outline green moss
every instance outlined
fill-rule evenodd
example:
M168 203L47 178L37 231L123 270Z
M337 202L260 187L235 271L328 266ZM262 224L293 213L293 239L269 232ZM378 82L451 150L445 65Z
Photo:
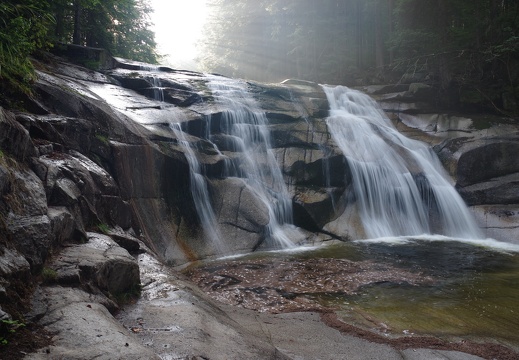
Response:
M25 327L25 324L17 320L0 320L0 346L4 346L8 344L9 337L12 337L16 332L16 331L22 327Z
M96 134L95 136L98 140L107 145L109 144L109 140L107 136L99 134Z
M55 281L57 277L57 272L54 270L50 268L44 267L41 274L44 282L47 283L51 283Z
M98 224L97 227L100 232L104 234L108 234L110 229L109 230L109 226L107 224L101 223L102 224Z

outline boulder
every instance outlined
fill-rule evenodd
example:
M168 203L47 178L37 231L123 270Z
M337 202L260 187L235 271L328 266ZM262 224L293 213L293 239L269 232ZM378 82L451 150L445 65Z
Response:
M492 205L501 204L505 205L512 204L519 204L519 172L509 175L493 178L483 182L479 182L475 184L464 186L457 186L457 190L469 206L476 205Z
M506 204L488 205L484 205L472 206L471 209L478 223L481 227L486 238L498 239L510 243L519 245L519 228L517 224L519 223L519 203L507 205Z
M31 265L32 272L35 272L39 270L51 250L53 243L50 221L47 215L47 201L42 182L31 170L20 168L10 168L8 178L8 189L4 194L2 203L5 215L4 221L5 231L7 238L12 240L12 244L19 252L25 256Z
M30 276L30 264L22 254L15 249L3 248L0 254L0 279L4 279L6 281L5 279L15 278L19 279L23 281L27 281ZM5 294L5 287L3 296L0 292L0 299L4 300L6 299L2 299ZM0 283L1 286L6 284Z
M6 220L6 225L7 233L14 241L14 245L18 251L22 253L31 265L32 272L35 273L42 269L43 263L51 251L53 242L51 235L51 226L50 221L47 215L37 215L33 216L27 215L20 215L10 212Z
M0 320L7 320L18 319L21 313L27 310L27 298L30 296L33 289L33 280L31 270L31 265L27 259L26 255L18 251L10 245L4 243L5 239L1 239L0 246Z
M85 284L90 284L106 292L107 294L116 296L137 290L140 283L139 270L138 266L134 258L124 249L119 246L109 236L93 233L87 233L89 241L84 244L70 245L60 252L58 259L54 261L51 267L56 273L56 282L68 284L75 278L78 283Z
M434 98L436 91L433 87L427 84L423 83L411 83L407 92L406 91L406 96L414 100L424 100L431 103L434 103Z
M514 137L508 139L484 138L466 145L457 150L460 154L458 159L457 170L457 184L462 187L494 178L519 172L519 158L517 155L519 152L519 137Z
M59 245L68 242L84 242L87 238L83 223L80 218L79 219L65 207L61 207L49 206L48 211L48 215L51 225L51 230L55 243Z
M224 249L229 253L238 252L250 251L259 246L264 239L266 228L270 220L268 209L265 204L254 191L251 187L248 186L245 180L237 178L230 178L223 180L214 180L210 182L210 191L212 195L212 201L217 223L220 225L221 233L221 239L225 241Z
M296 187L294 191L293 207L294 215L294 224L309 231L320 232L325 225L336 218L341 207L339 207L345 188L328 188Z
M5 151L17 159L23 161L37 154L36 150L28 131L16 121L14 115L0 107L0 149L2 149L2 157L8 155L3 153Z

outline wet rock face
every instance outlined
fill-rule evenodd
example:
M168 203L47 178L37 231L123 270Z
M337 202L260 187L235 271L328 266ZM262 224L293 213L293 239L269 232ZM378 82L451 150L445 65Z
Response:
M17 122L13 114L4 110L5 109L0 108L0 149L9 153L17 159L22 160L22 161L36 155L36 148L32 142L28 131L21 125Z
M56 77L51 73L42 74L38 87L43 103L53 115L36 117L18 116L34 135L54 144L63 143L99 164L116 183L116 189L107 188L98 193L92 190L104 184L92 184L91 178L78 169L68 173L62 169L74 160L64 161L65 165L57 165L52 152L38 159L39 176L44 179L51 206L68 208L70 213L81 214L82 223L77 224L80 230L97 223L113 224L140 233L149 240L148 245L167 261L176 264L212 255L219 250L209 243L202 227L191 192L190 173L185 146L170 127L171 123L179 122L190 147L195 148L222 234L229 241L225 252L250 251L263 242L270 216L241 180L228 179L224 169L225 157L240 167L243 162L234 139L224 133L221 118L226 109L216 105L207 86L207 78L201 74L164 68L156 69L121 61L118 67L92 82L92 76L77 68L64 67L54 70L62 75ZM264 110L271 124L271 140L288 184L293 186L294 201L299 206L294 223L314 231L327 222L327 216L333 216L333 202L342 196L347 182L345 165L330 138L324 122L328 109L324 94L318 84L303 82L288 82L276 85L249 84L249 91ZM69 86L82 95L64 106L53 103ZM332 176L333 192L327 192L327 172ZM321 194L320 198L300 195L307 190ZM206 138L210 130L212 139Z
M142 251L142 241L164 262L174 265L213 256L221 251L206 237L191 190L191 172L186 144L193 151L199 163L225 246L223 253L249 252L262 246L270 215L265 203L260 201L243 178L226 174L224 163L229 160L239 167L243 163L237 139L224 132L222 118L227 108L215 102L204 74L161 68L152 70L120 60L114 61L112 69L103 74L90 71L54 58L52 63L40 67L34 91L38 114L15 113L0 109L0 306L9 312L21 312L11 301L20 297L18 286L46 273L48 283L37 292L34 319L62 334L52 353L65 357L83 344L83 334L75 332L73 324L84 320L91 325L83 330L93 333L87 338L93 356L102 355L110 346L120 358L153 358L154 354L129 339L108 312L118 308L113 300L115 295L133 291L141 281L133 254ZM294 224L311 232L322 232L332 237L342 233L344 239L361 237L358 216L352 196L350 170L327 129L328 104L322 89L315 83L291 80L278 84L247 84L248 89L267 117L273 151L292 199ZM376 91L394 115L401 130L432 143L451 175L457 179L459 190L469 204L478 205L475 211L498 236L509 237L519 211L517 127L504 121L470 119L418 112L429 91L426 86L417 85L405 88L391 87L398 94L388 95L380 87ZM304 301L301 295L315 291L315 273L330 274L324 289L331 294L339 288L354 292L375 277L391 281L417 281L413 275L367 263L344 263L331 260L312 263L310 267L297 263L233 263L227 270L207 269L191 273L201 286L230 303L241 302L249 307L272 311L303 310L318 306ZM278 277L268 289L255 283L255 277L267 276L266 268L279 267ZM96 333L98 324L117 329L116 334ZM172 131L171 123L178 123L183 137Z
M143 345L134 337L111 314L108 309L115 311L115 303L102 294L92 294L78 288L57 286L45 286L37 290L34 296L31 317L55 335L52 345L23 357L27 359L61 358L78 359L89 359L93 358L108 359L161 359L158 355Z
M39 178L31 171L27 169L19 169L11 168L6 166L4 171L8 174L8 181L7 190L3 195L2 213L5 229L4 233L8 239L12 239L11 245L24 255L31 265L34 272L40 269L52 246L53 240L51 236L51 224L47 212L47 204L43 186Z
M515 155L519 154L519 143L516 139L512 138L508 141L505 139L493 139L490 141L481 141L482 144L474 149L463 152L458 161L457 174L457 184L462 187L485 181L494 178L519 172L519 157Z
M222 131L222 114L226 109L215 103L204 75L164 68L154 69L120 60L117 68L96 77L82 69L61 63L54 71L61 74L42 73L37 86L42 106L50 113L44 116L18 115L17 119L39 143L35 146L40 155L33 163L33 168L43 182L50 207L65 207L72 217L72 233L84 234L86 228L104 223L141 233L148 238L150 246L166 260L176 264L211 255L215 251L204 236L190 190L190 167L186 160L186 151L170 127L171 122L179 122L190 147L196 151L221 230L230 243L228 252L252 250L264 238L268 215L254 198L243 202L240 181L225 178L224 169L225 156L239 166L241 162L236 140ZM272 85L248 84L249 91L264 111L268 119L272 146L293 200L295 224L311 231L340 228L326 225L336 220L352 201L349 185L351 181L347 163L331 139L325 121L329 109L323 90L315 83L291 80ZM421 102L427 97L428 86L416 84L405 89L396 87L370 89L388 104L392 101ZM460 187L480 180L463 178L464 174L477 177L474 167L488 168L471 159L481 158L475 149L473 156L464 155L451 163L457 170ZM429 115L429 124L419 125L420 130L450 133L453 121ZM413 115L400 111L401 122L411 125L424 123L410 119ZM72 99L65 104L58 104L57 99L66 95ZM401 92L399 96L384 95L388 90ZM504 162L507 169L515 167L513 161ZM504 172L491 163L496 174ZM472 197L482 198L477 191L472 191ZM493 152L501 154L508 145ZM439 152L454 148L450 145Z

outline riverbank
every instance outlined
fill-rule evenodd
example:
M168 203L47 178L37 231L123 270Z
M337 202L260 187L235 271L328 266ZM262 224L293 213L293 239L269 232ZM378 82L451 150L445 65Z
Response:
M63 267L58 267L58 280L63 281L67 270L74 268L71 255L95 248L110 256L99 260L100 252L93 252L88 263L95 269L92 259L97 258L98 263L111 264L116 254L120 262L135 261L139 268L142 289L138 298L127 299L126 305L118 306L111 300L89 286L86 277L83 284L43 283L37 288L32 301L32 310L28 315L33 321L29 328L18 334L5 359L146 359L298 359L389 359L402 360L440 359L463 360L490 359L510 360L518 358L517 349L505 346L497 340L474 341L461 338L448 340L425 334L392 334L388 327L386 333L381 332L381 324L366 314L367 325L361 326L345 319L344 312L336 308L320 306L301 297L296 301L300 306L281 307L280 299L268 298L272 302L278 302L278 308L252 310L243 308L243 304L230 305L215 300L184 275L159 262L142 243L133 261L127 257L125 251L102 235L90 233L91 244L73 246L58 258ZM325 278L345 277L344 271L352 270L357 278L350 290L370 284L378 284L387 281L399 282L403 279L419 284L432 281L431 277L414 275L400 269L381 269L388 264L369 263L359 259L357 264L344 261L342 266L331 266ZM279 277L281 271L287 279L301 271L301 265L307 265L307 273L301 272L298 280L302 280L315 270L316 259L287 266L266 266L272 277ZM259 269L257 258L247 265L242 259L241 269ZM127 266L118 274L123 277L133 272L133 266ZM223 264L216 266L212 263L214 275L226 269ZM286 293L285 297L293 300L299 296ZM270 281L272 289L280 285ZM259 284L249 286L252 292ZM310 277L306 285L314 283ZM232 291L239 297L239 290ZM252 271L248 277L255 277ZM335 259L332 264L339 265Z
M449 342L432 336L414 336L392 337L380 335L374 327L369 331L343 322L332 309L306 307L305 311L275 313L266 311L261 312L225 304L213 300L190 281L160 264L147 255L141 255L139 259L143 288L142 296L137 302L124 308L116 317L141 343L163 359L292 359L383 359L408 360L431 359L473 360L478 359L517 359L518 353L497 343L479 343L468 341ZM376 282L377 277L370 280Z

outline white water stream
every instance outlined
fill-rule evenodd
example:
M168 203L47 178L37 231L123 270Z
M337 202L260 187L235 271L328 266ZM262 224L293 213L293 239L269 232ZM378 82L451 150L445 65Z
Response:
M341 86L335 87L323 86L330 105L330 113L327 124L332 137L346 157L351 171L353 188L361 220L367 238L383 238L399 236L417 236L425 234L438 234L455 238L474 239L483 238L466 206L454 188L433 151L425 144L405 137L396 130L375 101L363 93ZM231 151L225 163L224 176L243 178L253 193L268 209L270 221L265 232L265 236L270 246L285 248L293 247L292 204L290 195L272 150L266 115L248 91L246 82L217 76L207 76L208 86L221 113L218 130L211 134L212 118L208 118L206 138L210 140L213 135L224 134L231 146ZM191 189L196 208L207 238L223 253L223 242L219 233L216 217L212 208L204 172L179 123L173 122L170 126L184 148L191 171ZM162 102L163 97L160 79L152 74L151 78L155 99Z
M214 76L210 76L208 85L216 102L221 108L220 131L232 138L233 150L241 155L237 163L233 161L228 162L225 171L227 176L244 178L252 192L265 204L269 212L269 223L267 227L266 239L276 246L287 247L292 247L293 243L286 232L291 232L290 225L293 221L291 196L288 191L281 172L280 167L275 158L270 143L270 134L267 126L268 121L264 112L259 106L248 91L246 83L236 80ZM208 134L209 139L212 134Z
M434 152L425 144L405 137L396 130L375 101L363 93L341 86L335 87L323 86L330 105L330 113L326 123L334 140L344 154L351 169L353 186L360 217L368 238L376 238L398 236L409 236L427 234L439 234L451 237L473 239L482 238L480 231L463 201L450 182Z
M225 252L225 246L222 240L218 227L215 214L211 204L207 183L202 173L202 169L193 149L187 139L185 134L181 129L180 123L170 123L169 127L174 132L178 139L179 143L185 150L185 154L190 170L190 188L197 213L205 236L220 254Z

